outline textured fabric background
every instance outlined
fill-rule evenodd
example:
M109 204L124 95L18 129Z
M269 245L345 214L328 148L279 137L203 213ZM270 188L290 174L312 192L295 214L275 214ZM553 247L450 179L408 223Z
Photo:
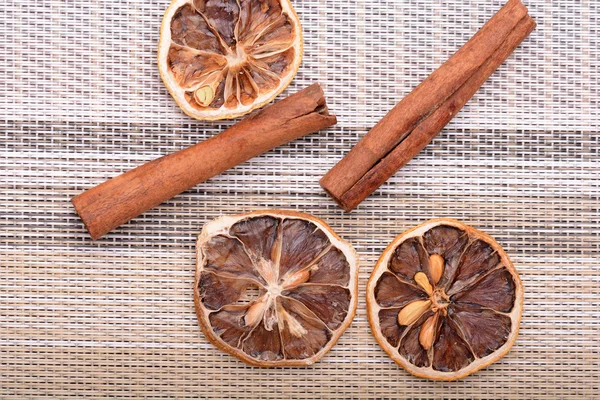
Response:
M128 169L210 137L235 122L205 123L189 119L179 110L161 82L155 62L160 22L169 0L4 0L0 14L0 398L344 398L600 398L600 179L597 172L600 147L600 6L596 0L526 0L539 26L443 132L421 154L351 214L346 214L318 187L318 179L396 103L467 40L502 5L502 0L294 0L305 34L305 57L297 78L282 97L318 80L324 87L330 107L340 120L338 125L260 156L184 193L95 242L90 240L69 202L72 196ZM193 309L194 240L204 223L218 215L271 207L306 211L326 220L340 235L354 244L361 257L359 310L353 324L324 360L309 368L254 369L215 349L200 332ZM438 383L414 378L393 363L372 339L365 313L364 286L380 253L397 234L432 217L454 217L492 234L504 247L521 273L526 293L521 333L512 351L497 364L458 382Z

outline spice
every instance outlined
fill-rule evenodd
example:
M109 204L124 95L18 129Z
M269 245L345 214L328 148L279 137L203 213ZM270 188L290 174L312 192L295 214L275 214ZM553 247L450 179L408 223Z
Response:
M177 104L189 116L202 120L218 120L243 116L267 104L289 85L299 69L303 52L303 37L299 19L290 0L248 1L227 0L223 1L173 0L165 12L161 26L158 53L158 67L162 79Z
M198 237L196 274L194 297L199 323L207 339L218 348L253 366L266 367L297 366L311 365L329 351L351 322L355 314L358 295L358 259L353 247L341 239L321 220L309 215L291 211L266 210L234 216L225 216L206 224Z
M458 221L450 219L435 219L411 229L400 235L387 247L374 268L366 288L367 313L373 334L379 344L394 361L416 376L438 380L457 380L487 366L504 356L516 339L522 314L523 300L523 287L517 271L502 247L490 236ZM433 268L441 279L435 284Z
M302 136L336 124L336 117L329 114L322 89L318 84L314 84L250 116L218 135L188 148L160 158L136 168L88 190L72 199L73 205L91 236L95 240L122 224L149 209L196 185L237 165L278 146Z
M347 212L354 208L425 147L458 112L488 78L529 34L535 28L535 22L528 16L526 7L518 0L511 0L495 15L459 50L445 63L428 77L398 104L336 165L321 179L320 184Z

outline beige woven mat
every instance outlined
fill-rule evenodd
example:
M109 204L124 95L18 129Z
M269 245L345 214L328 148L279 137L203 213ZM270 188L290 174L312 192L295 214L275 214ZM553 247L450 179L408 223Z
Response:
M0 397L5 398L386 398L513 398L517 399L600 398L600 180L599 176L600 128L600 6L596 0L527 0L539 27L429 147L350 215L344 213L319 189L318 180L379 118L473 34L501 6L502 0L295 0L306 39L305 60L287 95L317 80L324 85L330 107L340 118L337 126L274 150L184 193L94 243L90 241L68 200L74 195L136 165L212 136L233 122L206 124L189 119L177 108L161 82L155 63L159 24L169 0L3 0L0 25ZM193 307L194 238L205 222L215 216L270 207L296 209L320 216L358 249L361 257L359 310L353 324L327 357L313 367L263 370L249 367L209 345L197 325ZM523 278L526 294L521 333L512 351L497 364L461 381L441 384L414 378L392 363L372 338L365 315L364 286L378 255L397 234L431 217L456 217L493 235L508 251Z

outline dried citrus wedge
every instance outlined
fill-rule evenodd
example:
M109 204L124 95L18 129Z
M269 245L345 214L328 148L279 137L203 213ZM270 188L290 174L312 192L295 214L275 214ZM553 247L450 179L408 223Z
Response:
M217 347L251 365L267 367L311 365L328 352L352 321L357 307L357 256L351 245L339 238L324 221L309 215L290 211L266 211L240 215L223 217L206 224L197 241L197 265L195 291L196 310L200 325L207 338Z
M191 117L203 120L216 120L241 116L269 102L287 87L297 72L302 58L303 44L300 22L289 0L173 0L163 17L158 53L158 64L162 79L180 108Z
M493 238L469 226L451 219L436 219L416 227L397 237L384 251L371 275L367 289L367 309L372 332L377 341L393 360L415 376L438 380L457 380L487 366L504 356L512 346L518 333L523 303L523 287L517 272L506 253Z

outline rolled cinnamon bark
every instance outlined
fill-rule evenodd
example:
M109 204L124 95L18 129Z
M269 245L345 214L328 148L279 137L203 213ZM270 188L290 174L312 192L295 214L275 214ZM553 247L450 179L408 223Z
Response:
M351 211L363 200L422 149L450 120L464 105L495 70L529 33L535 24L527 14L527 8L518 0L509 0L470 40L447 61L420 84L389 112L379 123L374 126L356 146L321 179L320 184L346 211ZM404 144L407 138L413 138Z
M375 166L368 171L362 178L339 198L338 202L345 210L349 211L357 207L360 203L421 151L425 148L463 107L489 77L506 59L531 32L535 27L535 22L528 16L521 20L515 29L497 51L451 96L436 110L422 121L408 136Z
M236 165L292 140L328 127L336 123L336 117L329 114L321 87L316 83L248 117L216 136L188 148L157 159L109 180L78 195L71 200L92 238L97 239L118 226L180 193Z

